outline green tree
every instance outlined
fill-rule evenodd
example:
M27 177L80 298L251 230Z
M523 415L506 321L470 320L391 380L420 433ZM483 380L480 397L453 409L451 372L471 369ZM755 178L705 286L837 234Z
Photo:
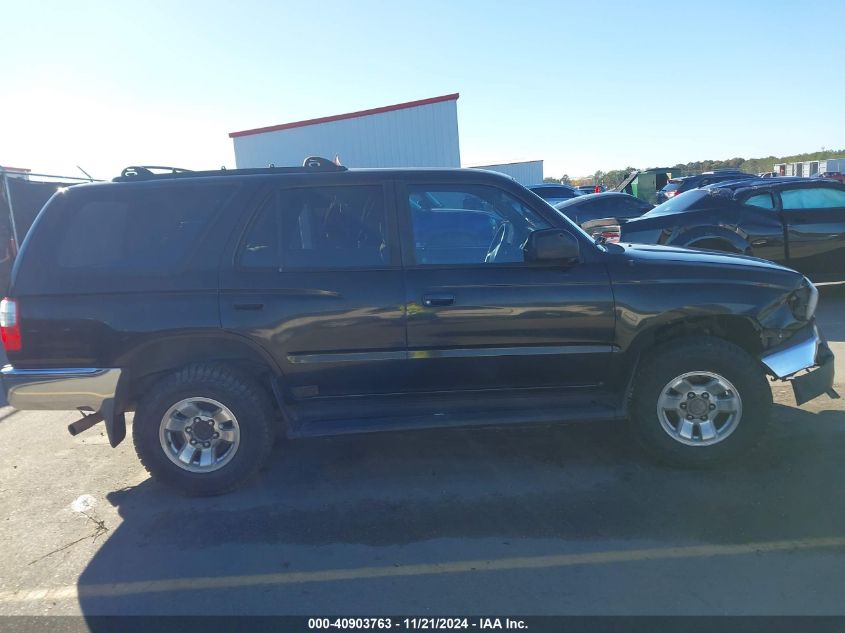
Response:
M571 185L571 181L570 177L566 174L565 174L560 178L559 183L567 185Z
M552 177L544 177L543 182L546 183L552 183L556 184L560 183L560 180L556 178Z
M619 185L626 177L631 172L635 170L635 168L629 166L624 169L616 170L612 170L605 173L601 183L603 185L608 189L612 189Z
M738 157L717 160L709 159L676 164L670 168L674 176L694 175L706 171L731 168L754 174L772 171L774 164L821 160L826 159L845 158L845 149L832 150L828 150L776 157L772 156L748 159ZM577 185L586 184L601 184L608 188L615 188L634 168L630 166L624 169L606 171L598 170L591 176L573 177L569 181Z

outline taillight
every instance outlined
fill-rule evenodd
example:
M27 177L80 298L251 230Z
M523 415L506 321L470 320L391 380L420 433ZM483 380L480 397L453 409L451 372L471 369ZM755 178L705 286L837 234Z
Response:
M675 196L677 192L675 191L668 191L664 193L667 198L671 198Z
M598 234L608 243L619 243L621 235L619 231L603 231Z
M13 299L5 298L0 303L0 338L6 351L21 351L21 338L19 317L17 301Z

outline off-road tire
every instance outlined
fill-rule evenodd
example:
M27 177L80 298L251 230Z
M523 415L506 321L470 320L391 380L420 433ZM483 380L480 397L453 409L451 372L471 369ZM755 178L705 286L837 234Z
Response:
M273 411L269 394L250 377L224 365L212 364L195 364L161 378L142 398L135 413L133 425L133 441L140 461L153 478L188 495L206 496L226 493L240 486L253 477L267 460L274 443L274 430ZM196 473L182 469L170 460L162 447L159 437L160 424L165 414L171 406L183 398L204 397L213 399L225 405L236 416L240 430L240 440L236 453L225 466L212 472Z

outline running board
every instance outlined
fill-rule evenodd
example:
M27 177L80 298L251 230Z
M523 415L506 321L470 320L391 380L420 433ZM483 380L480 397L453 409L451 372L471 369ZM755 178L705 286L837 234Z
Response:
M399 431L441 428L455 428L497 426L524 426L579 422L616 421L625 419L625 412L610 406L596 404L591 406L543 409L446 412L433 412L422 414L403 415L399 412L392 416L339 419L315 419L292 424L289 428L289 436L293 438L326 436L389 431Z

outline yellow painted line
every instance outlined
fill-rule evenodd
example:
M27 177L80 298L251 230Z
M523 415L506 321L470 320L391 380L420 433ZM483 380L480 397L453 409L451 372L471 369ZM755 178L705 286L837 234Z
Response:
M141 594L210 589L229 589L264 586L421 576L430 575L553 568L588 565L745 555L802 550L845 547L845 537L833 537L760 542L731 545L710 545L609 551L482 560L470 560L385 567L370 567L212 577L208 576L83 585L72 585L50 588L0 592L0 603L19 603L103 597L115 597Z

